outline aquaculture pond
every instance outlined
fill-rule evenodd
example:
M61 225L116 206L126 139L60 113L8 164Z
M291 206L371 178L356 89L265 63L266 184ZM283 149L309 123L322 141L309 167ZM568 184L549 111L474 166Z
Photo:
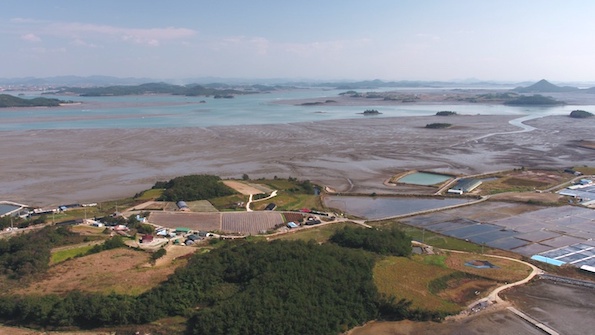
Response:
M414 172L416 173L409 174L399 179L397 182L418 185L423 185L425 186L438 184L448 180L452 178L451 176L447 175L431 173L423 172Z
M325 205L347 213L348 214L372 220L387 218L422 211L446 207L465 203L476 200L469 198L462 198L430 197L426 198L416 197L379 197L347 196L329 196L324 199Z

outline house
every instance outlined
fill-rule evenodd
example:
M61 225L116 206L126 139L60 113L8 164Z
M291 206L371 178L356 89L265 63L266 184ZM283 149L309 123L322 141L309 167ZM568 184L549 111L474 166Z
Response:
M149 243L153 242L154 238L154 236L152 235L146 235L142 236L142 237L140 242L143 243Z

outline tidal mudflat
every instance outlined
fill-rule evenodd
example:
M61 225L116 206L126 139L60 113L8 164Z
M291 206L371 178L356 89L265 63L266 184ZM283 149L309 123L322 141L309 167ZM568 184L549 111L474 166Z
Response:
M444 121L443 117L436 116L373 118L282 124L239 126L219 126L202 128L114 129L0 131L0 156L2 160L0 198L35 205L56 204L68 202L100 201L131 195L149 187L156 181L194 173L209 173L232 178L247 173L251 178L292 176L326 185L340 192L381 193L407 192L407 186L388 187L382 183L397 171L413 169L455 174L468 174L523 167L560 167L592 164L592 150L575 146L575 141L594 138L595 120L573 119L567 116L549 116L524 122L537 129L528 132L508 123L517 116L490 115L467 115L448 118L453 127L446 129L426 129L425 124Z

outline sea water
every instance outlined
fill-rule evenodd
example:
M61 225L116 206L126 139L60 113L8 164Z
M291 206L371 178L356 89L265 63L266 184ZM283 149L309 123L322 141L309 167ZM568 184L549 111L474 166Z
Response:
M216 99L212 97L194 97L163 95L142 95L107 97L91 97L44 95L44 97L75 101L81 103L58 107L10 108L0 109L0 131L47 129L81 129L162 128L225 126L268 124L283 124L299 122L312 122L326 120L435 115L440 110L452 110L465 115L568 115L573 109L584 109L593 110L595 106L570 106L536 107L474 104L470 105L398 105L380 106L381 102L370 101L370 105L360 106L335 106L328 104L305 106L296 104L278 103L283 100L307 99L321 101L337 99L342 90L304 89L264 93L238 95L231 99ZM376 108L382 115L362 115L366 108ZM39 93L22 96L28 98L39 96Z

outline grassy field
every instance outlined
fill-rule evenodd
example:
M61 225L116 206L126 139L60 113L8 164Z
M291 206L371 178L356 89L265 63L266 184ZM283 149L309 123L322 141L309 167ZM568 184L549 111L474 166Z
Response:
M416 308L447 313L455 313L471 302L486 295L499 284L521 280L527 276L531 271L529 267L516 262L483 255L452 253L448 252L443 254L433 255L414 255L410 258L398 257L388 257L378 261L374 269L374 281L380 293L394 296L398 299L406 299L412 301L412 307ZM497 266L496 268L480 269L464 265L465 263L473 260L488 261Z
M150 254L126 248L118 248L64 261L51 267L43 279L30 283L27 287L17 290L17 294L44 294L53 293L60 294L74 290L103 293L107 294L112 292L130 295L137 295L154 287L165 280L174 272L176 268L187 263L184 259L176 260L160 266L151 266L149 262Z
M93 248L94 245L85 244L86 245L59 250L52 253L50 261L50 265L54 265L62 262L69 259L84 255L86 253Z
M374 280L379 292L391 296L395 296L397 300L406 299L412 302L412 308L450 313L456 313L461 310L460 306L437 295L430 292L429 287L430 282L439 278L450 275L456 271L444 267L427 264L404 257L389 257L377 262L374 271Z
M389 220L385 221L367 222L369 224L376 227L386 227L384 228L394 227L399 228L412 238L412 240L421 241L429 245L439 248L472 252L482 252L482 246L462 240L421 229L416 227L403 224L397 221ZM488 252L489 248L484 248L484 252Z
M573 175L565 173L561 170L532 170L518 169L504 172L493 175L499 179L483 182L479 188L481 194L495 194L507 192L525 192L546 189L566 182L573 178Z
M323 208L321 201L319 196L294 193L288 193L283 191L278 193L277 197L263 201L253 203L252 208L255 210L264 210L268 203L274 202L277 206L277 210L298 210L304 208L309 208L307 209L315 208L319 209Z
M148 189L150 190L143 191L140 196L136 197L136 200L144 201L153 200L159 198L162 194L164 190L162 189Z
M301 230L291 233L280 235L270 239L296 240L301 240L308 241L313 240L317 242L322 243L327 242L332 235L337 231L348 225L354 225L351 223L336 223L334 224L330 224L314 228Z
M595 175L595 167L592 167L582 166L580 167L574 167L573 169L576 171L578 171L586 175Z

